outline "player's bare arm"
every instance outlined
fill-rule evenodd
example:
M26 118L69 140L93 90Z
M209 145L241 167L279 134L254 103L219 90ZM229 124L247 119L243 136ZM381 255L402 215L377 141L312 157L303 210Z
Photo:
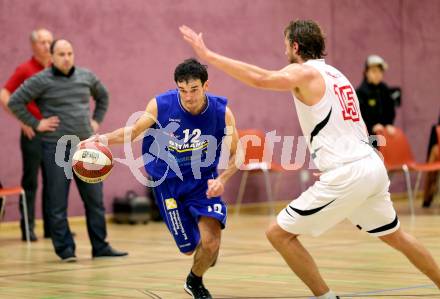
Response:
M208 180L208 184L207 197L214 197L219 196L223 193L225 184L229 179L238 169L244 160L244 156L241 146L240 148L239 138L235 123L235 119L230 109L226 107L225 119L226 127L228 128L228 132L231 137L230 148L230 156L228 166L226 170L225 170L215 179Z
M240 61L223 56L208 49L203 40L201 33L197 34L190 28L186 26L181 26L180 29L184 39L190 44L199 57L225 72L231 76L251 86L262 88L280 90L292 90L295 86L295 78L289 78L289 76L285 69L278 71L271 71Z
M290 91L295 93L299 99L308 105L312 105L318 101L323 96L325 87L324 81L321 75L314 69L308 66L296 63L290 64L280 70L267 70L254 65L226 57L214 52L207 47L204 42L201 33L198 34L190 28L186 26L181 26L180 29L184 39L190 44L198 56L219 69L236 79L250 86L258 88L280 91Z
M103 135L97 136L98 140L105 144L109 145L126 143L135 141L137 137L143 133L152 126L154 125L157 118L157 103L154 97L147 105L145 113L136 121L134 125L120 128L112 132Z

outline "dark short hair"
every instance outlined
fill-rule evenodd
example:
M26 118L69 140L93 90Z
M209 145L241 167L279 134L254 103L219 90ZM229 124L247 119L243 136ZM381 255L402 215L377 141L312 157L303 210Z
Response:
M63 40L69 43L70 44L72 43L68 40L64 39L56 39L54 40L53 41L50 46L50 53L53 54L54 54L54 50L57 43L61 40Z
M207 66L202 64L194 58L189 58L184 61L177 66L174 73L174 79L176 83L181 82L187 82L190 80L195 80L200 79L202 86L208 79Z
M289 40L291 47L295 41L299 46L298 54L305 60L312 59L317 59L322 58L326 55L325 50L325 38L323 33L319 25L315 21L311 20L297 20L295 21L291 21L285 29L284 32L285 37Z
M60 40L58 39L54 39L51 44L50 47L50 54L54 54L54 49L56 45L56 43Z

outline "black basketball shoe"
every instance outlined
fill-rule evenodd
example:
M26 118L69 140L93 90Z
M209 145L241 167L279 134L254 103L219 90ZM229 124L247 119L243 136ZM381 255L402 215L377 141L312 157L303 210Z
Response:
M208 290L204 287L203 283L190 283L192 282L187 280L187 281L184 285L184 290L194 298L192 299L212 299L212 297Z

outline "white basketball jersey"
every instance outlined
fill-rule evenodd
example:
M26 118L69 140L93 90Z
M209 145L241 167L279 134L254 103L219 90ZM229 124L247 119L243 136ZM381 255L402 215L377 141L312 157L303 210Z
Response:
M340 71L329 65L328 66L322 58L318 60L309 60L304 63L318 70L324 79L326 87L324 96L319 102L311 106L304 104L293 95L295 104L303 134L306 138L313 162L319 170L323 171L335 168L343 164L355 161L363 158L371 154L374 150L368 144L368 135L366 127L360 113L359 102L355 90L349 81Z

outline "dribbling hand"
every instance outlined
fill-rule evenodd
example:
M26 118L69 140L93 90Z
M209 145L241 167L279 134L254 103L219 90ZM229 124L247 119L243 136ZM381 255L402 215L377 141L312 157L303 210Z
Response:
M77 144L78 149L82 144L87 143L97 142L102 144L108 146L108 141L105 135L102 135L97 134L93 135L87 139L84 140Z

